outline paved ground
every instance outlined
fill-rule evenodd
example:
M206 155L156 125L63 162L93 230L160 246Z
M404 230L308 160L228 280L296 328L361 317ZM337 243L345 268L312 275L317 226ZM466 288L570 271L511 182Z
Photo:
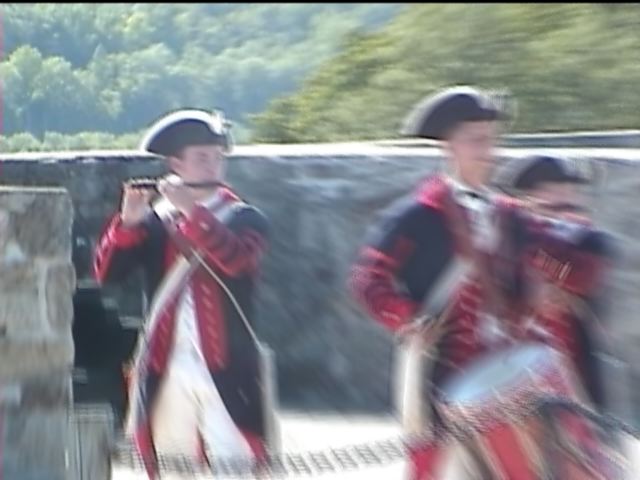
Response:
M317 415L286 413L281 416L281 424L282 446L284 451L293 453L308 450L319 450L393 438L401 434L399 426L392 417L372 417L324 415ZM335 475L326 474L298 477L328 480L353 480L357 479L384 480L404 479L405 466L404 462L397 462L384 468L366 468ZM637 480L640 476L640 442L625 439L627 458L634 460L627 480ZM112 480L146 480L143 475L116 468ZM195 477L185 477L169 476L161 480L176 480ZM285 478L296 480L292 475ZM213 478L206 476L197 479Z
M400 434L400 429L392 417L370 417L356 416L342 417L334 414L320 415L310 415L306 413L288 413L280 415L280 423L283 452L295 453L310 450L317 451L329 448L335 448L373 441L397 438ZM327 474L299 477L329 480L345 480L358 479L387 480L403 478L404 462L397 462L385 468L370 468L355 470L338 475ZM121 469L116 469L113 476L113 480L145 480L145 476ZM184 477L171 476L166 479L177 480ZM291 475L287 479L296 480ZM212 478L208 476L196 478Z

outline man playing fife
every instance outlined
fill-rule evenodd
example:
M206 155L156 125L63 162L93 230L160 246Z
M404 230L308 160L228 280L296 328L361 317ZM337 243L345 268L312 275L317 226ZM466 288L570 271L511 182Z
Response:
M112 217L99 241L94 264L96 278L103 284L122 281L138 267L144 274L146 296L152 300L132 372L129 413L126 429L143 458L150 478L157 478L157 454L185 456L191 459L206 461L205 451L219 457L260 458L264 452L265 424L259 366L259 352L250 329L243 321L252 318L255 284L267 243L267 220L259 210L246 203L223 182L226 155L230 145L229 133L221 116L198 110L184 110L169 114L154 124L142 142L142 150L164 157L172 174L159 181L158 188L161 198L150 205L152 191L125 186L120 210ZM230 290L225 293L218 279Z

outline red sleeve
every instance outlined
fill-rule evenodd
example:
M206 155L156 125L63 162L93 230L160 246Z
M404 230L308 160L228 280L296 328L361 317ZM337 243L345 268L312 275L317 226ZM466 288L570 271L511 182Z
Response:
M371 316L391 331L395 331L408 323L418 309L418 305L407 296L400 293L395 287L395 280L400 264L390 256L381 251L371 247L364 247L361 252L357 261L352 268L349 281L349 287L355 299L365 310Z
M94 257L93 267L95 278L101 285L110 279L119 268L114 268L114 264L121 263L116 261L118 257L129 252L143 244L147 234L145 229L141 226L129 228L123 226L121 217L118 212L111 218L99 239L96 251Z
M192 247L201 252L208 263L215 266L227 275L235 276L256 271L263 254L266 249L266 219L257 210L250 208L238 214L240 218L237 223L237 228L233 230L218 220L210 210L203 206L196 206L182 230L182 234Z
M410 287L402 272L404 266L411 262L417 248L433 248L433 252L439 252L438 244L448 240L439 233L447 227L439 211L443 196L447 194L447 186L438 175L427 178L414 194L407 198L400 199L383 212L381 218L370 230L349 275L348 286L350 293L359 306L372 318L391 331L396 331L405 326L413 319L420 308L421 303L410 295ZM427 292L432 285L428 285L424 287ZM433 278L426 282L432 283Z

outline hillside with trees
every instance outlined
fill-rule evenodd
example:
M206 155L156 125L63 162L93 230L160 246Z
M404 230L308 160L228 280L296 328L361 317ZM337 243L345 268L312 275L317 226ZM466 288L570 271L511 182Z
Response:
M511 130L518 132L555 132L579 130L640 128L640 4L475 4L422 5L414 4L407 7L388 25L380 31L353 35L340 53L322 66L306 81L298 92L274 100L265 112L254 117L254 142L305 142L384 138L395 137L405 115L414 103L439 88L454 84L473 84L489 89L508 89L518 101L518 117Z
M472 84L491 89L508 89L517 100L519 115L511 130L518 132L640 128L640 6L636 4L408 4L3 4L0 9L2 15L3 53L0 70L2 84L3 126L0 148L4 151L135 147L143 129L165 111L185 107L222 108L235 123L234 131L239 142L303 142L385 138L394 137L404 116L416 101L437 89L452 84Z
M371 32L388 23L402 7L392 4L50 4L3 4L0 8L3 42L0 78L2 82L3 126L2 150L18 150L131 147L135 145L140 131L161 114L172 109L186 107L222 108L236 123L236 136L247 139L246 123L249 115L263 111L272 98L295 91L305 77L342 48L344 38L355 32Z

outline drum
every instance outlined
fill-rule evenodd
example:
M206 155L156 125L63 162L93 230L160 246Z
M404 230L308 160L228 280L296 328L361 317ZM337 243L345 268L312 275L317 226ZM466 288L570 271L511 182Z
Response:
M560 397L572 401L580 401L573 374L565 365L564 359L556 350L541 344L531 343L511 347L479 358L472 367L443 385L436 405L448 427L455 433L459 434L478 469L483 471L483 478L507 480L538 480L544 478L589 479L600 479L609 478L598 473L597 467L585 464L588 454L581 456L582 463L575 455L558 454L549 432L548 425L535 411L539 401L546 396ZM558 431L569 432L574 439L584 440L594 448L597 444L586 423L576 416L565 413L551 419Z

